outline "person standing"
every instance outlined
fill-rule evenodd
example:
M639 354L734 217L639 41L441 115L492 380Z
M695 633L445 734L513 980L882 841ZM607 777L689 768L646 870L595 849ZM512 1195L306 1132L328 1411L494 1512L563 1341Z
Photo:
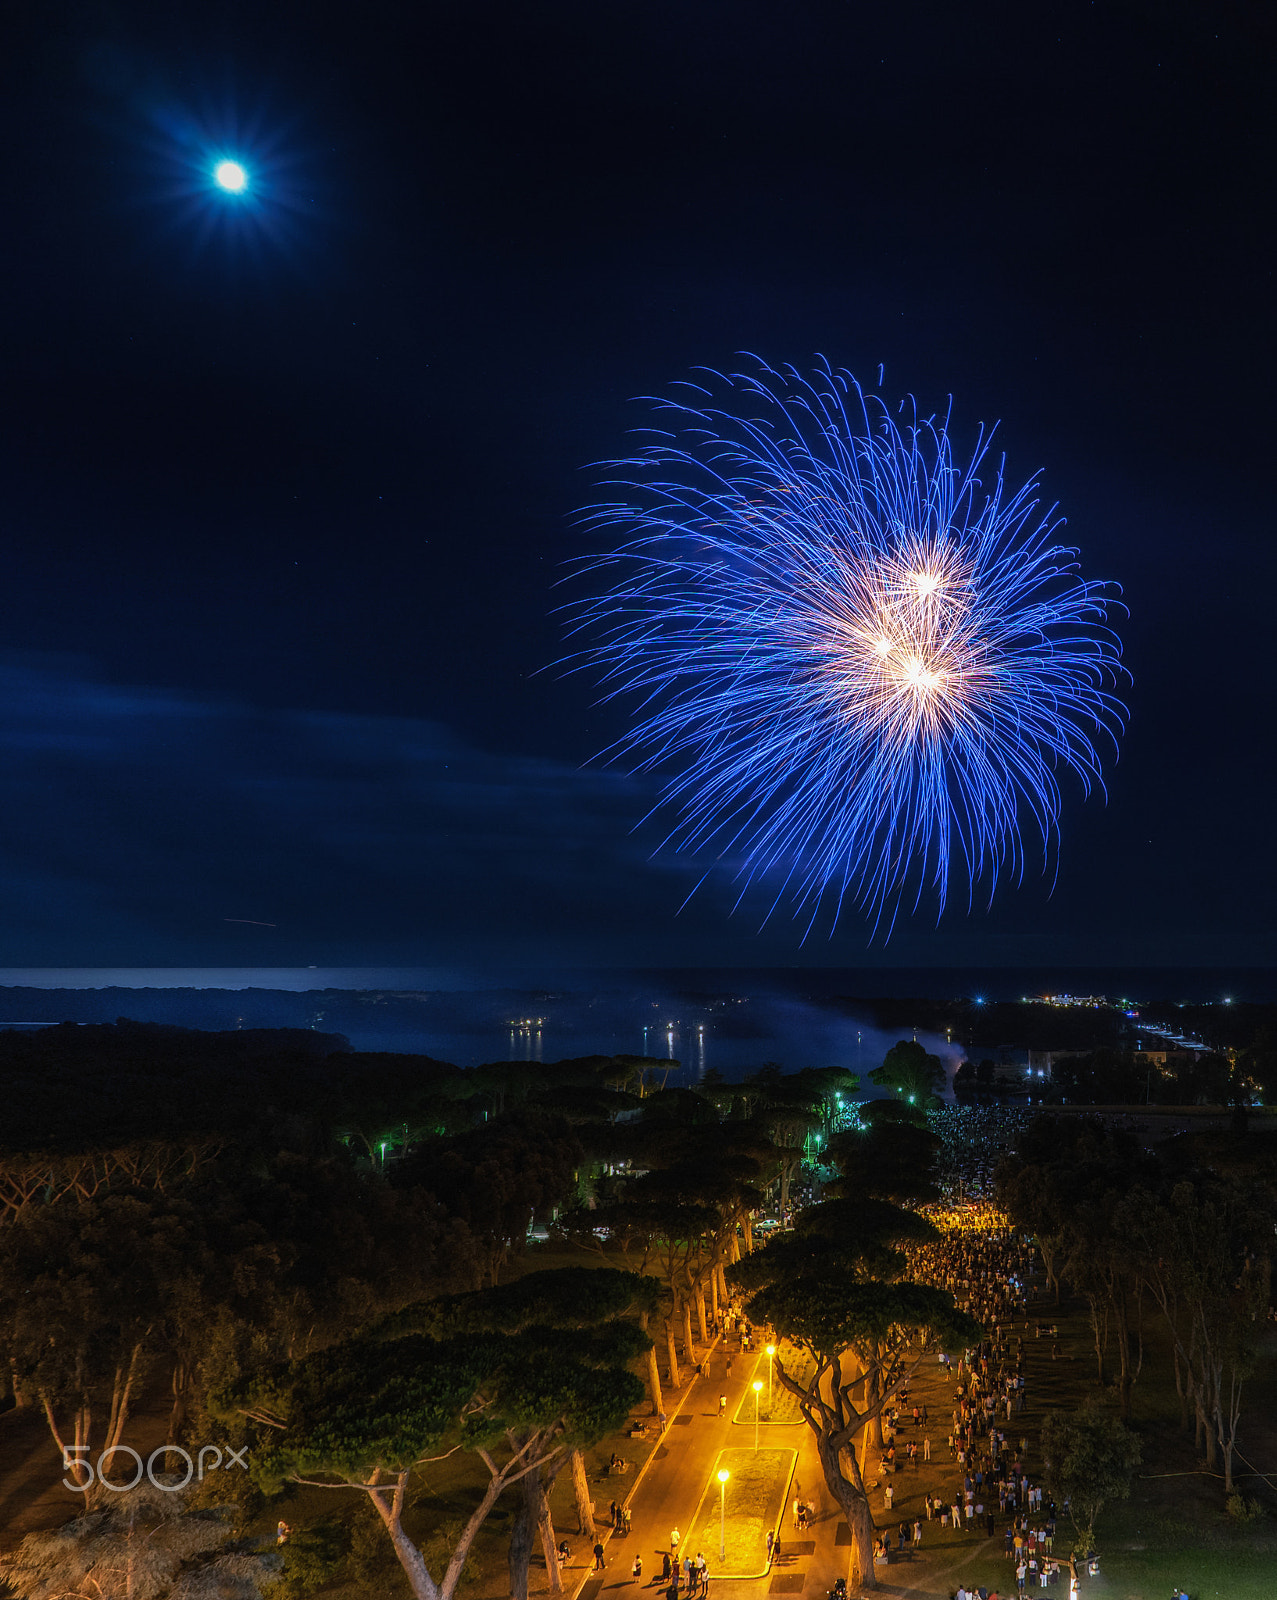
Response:
M670 1545L671 1555L676 1558L677 1556L681 1535L677 1525L672 1530L670 1537Z
M773 1530L769 1529L766 1535L766 1542L767 1560L769 1564L771 1563L775 1536Z
M593 1548L594 1560L594 1571L604 1571L604 1545L600 1542L596 1542Z
M641 1579L642 1575L642 1561L641 1554L636 1554L632 1567L632 1578L636 1580Z
M922 1524L921 1519L915 1519L913 1530L913 1543L920 1548L922 1543Z
M924 1462L929 1462L931 1458L931 1442L929 1436L925 1436L923 1443L923 1456Z
M725 1393L720 1393L719 1402L719 1417L724 1418L726 1413L727 1399Z

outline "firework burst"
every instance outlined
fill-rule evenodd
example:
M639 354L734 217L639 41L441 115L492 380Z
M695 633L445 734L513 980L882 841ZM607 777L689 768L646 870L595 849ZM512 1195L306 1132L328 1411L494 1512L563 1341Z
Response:
M848 374L822 366L812 375L761 369L679 386L679 397L656 402L666 422L632 458L610 464L623 498L590 509L588 522L626 535L618 547L583 562L594 592L568 607L572 630L590 640L572 662L600 673L605 698L636 697L634 725L607 754L667 774L658 808L673 817L666 845L732 860L742 890L765 878L811 929L824 907L832 926L850 900L889 930L902 903L916 910L929 892L939 912L954 887L971 903L979 887L1024 873L1027 834L1048 869L1056 858L1061 773L1072 771L1085 794L1103 781L1097 743L1115 747L1126 713L1113 691L1124 670L1108 613L1120 605L1114 585L1081 579L1073 550L1051 542L1062 521L1039 511L1037 476L1009 493L1001 461L981 480L992 436L982 429L969 460L955 461L947 418L898 422Z

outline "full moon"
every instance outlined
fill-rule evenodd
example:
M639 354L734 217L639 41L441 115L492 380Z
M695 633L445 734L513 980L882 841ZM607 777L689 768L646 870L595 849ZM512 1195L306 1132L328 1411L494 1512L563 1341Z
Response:
M215 181L222 189L231 193L242 193L248 186L248 173L237 161L225 160L217 164L213 174Z

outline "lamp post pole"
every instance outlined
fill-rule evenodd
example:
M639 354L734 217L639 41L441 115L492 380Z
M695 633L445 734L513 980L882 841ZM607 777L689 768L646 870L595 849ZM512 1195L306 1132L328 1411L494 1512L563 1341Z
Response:
M728 1469L720 1469L717 1474L720 1488L720 1564L725 1560L725 1487L730 1475Z
M755 1380L752 1385L755 1396L755 1439L754 1448L757 1453L759 1443L759 1398L763 1386L761 1380Z

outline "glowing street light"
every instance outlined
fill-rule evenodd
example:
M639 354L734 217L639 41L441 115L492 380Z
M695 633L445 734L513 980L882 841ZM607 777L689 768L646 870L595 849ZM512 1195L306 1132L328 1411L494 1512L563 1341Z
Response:
M220 161L214 168L213 177L218 187L231 194L243 194L248 186L248 174L245 168L238 162L229 159Z
M776 1345L768 1344L766 1348L769 1364L768 1392L769 1396L769 1420L770 1422L773 1403L773 1361L776 1351Z
M755 1396L755 1442L754 1446L756 1453L759 1445L759 1399L763 1385L761 1379L755 1379L752 1386Z
M731 1473L726 1469L720 1469L717 1474L720 1487L720 1563L725 1560L725 1487Z

